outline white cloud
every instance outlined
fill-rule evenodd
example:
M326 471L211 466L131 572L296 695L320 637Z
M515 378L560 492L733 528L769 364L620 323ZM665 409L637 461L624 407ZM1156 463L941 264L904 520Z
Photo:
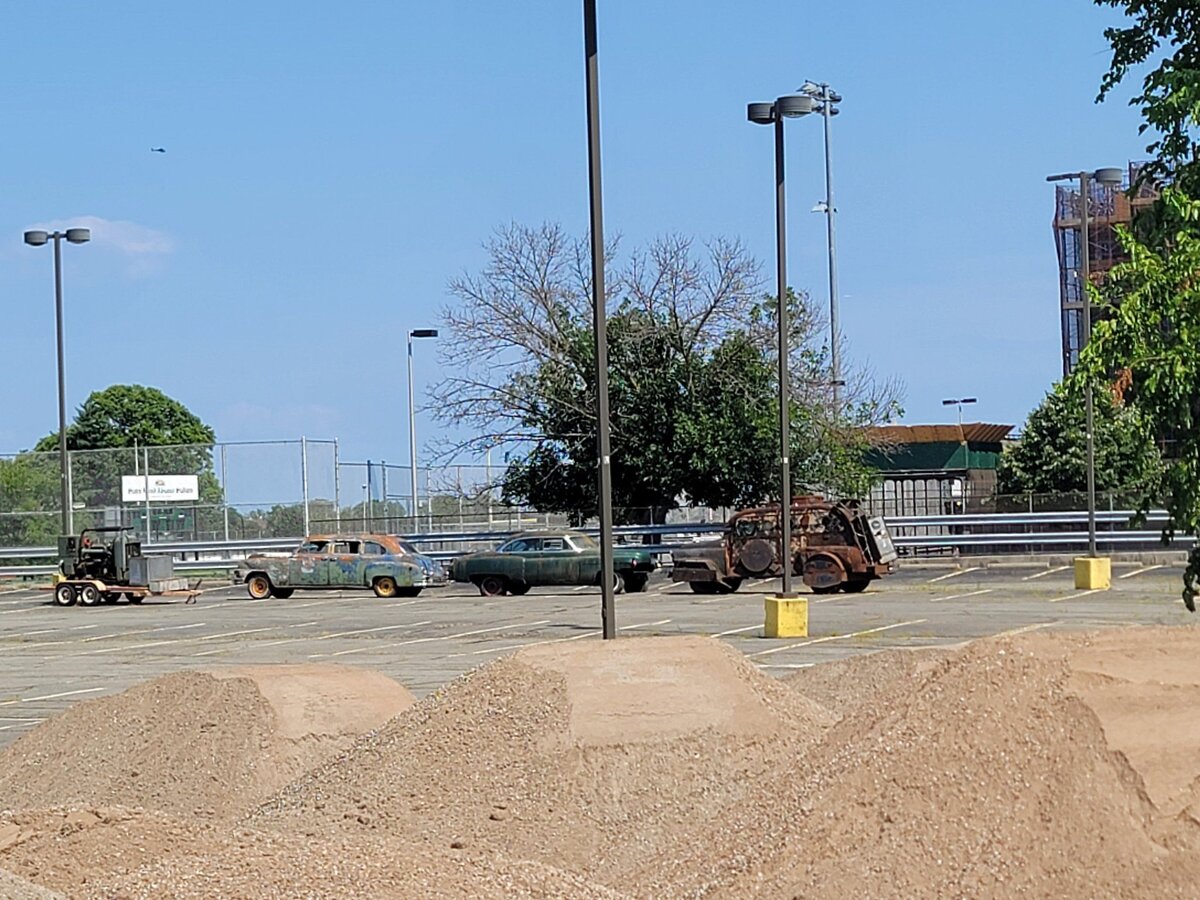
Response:
M112 249L125 258L129 264L128 273L135 276L148 274L157 269L159 263L175 249L174 241L169 235L134 222L122 220L109 220L95 216L81 216L42 223L31 227L50 231L76 227L83 227L91 229L91 241L98 247Z

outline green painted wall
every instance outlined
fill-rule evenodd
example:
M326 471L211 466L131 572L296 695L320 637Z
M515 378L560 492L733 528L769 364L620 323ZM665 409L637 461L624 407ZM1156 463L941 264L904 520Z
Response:
M882 472L911 471L930 471L976 469L993 469L997 467L1002 445L995 443L931 442L927 443L902 444L887 451L869 451L866 457L867 462Z

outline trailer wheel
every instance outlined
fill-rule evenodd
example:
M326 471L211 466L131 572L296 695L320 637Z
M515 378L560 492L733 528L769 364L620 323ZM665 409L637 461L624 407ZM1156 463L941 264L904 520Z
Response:
M130 604L141 604L144 599L144 595L128 592L124 595Z
M113 604L117 603L121 596L121 592L110 591L102 593L102 599L105 604Z
M56 605L65 607L74 605L77 601L76 589L73 585L66 583L61 583L56 586L54 593L54 598Z
M250 597L256 600L266 599L271 593L271 583L269 579L265 574L259 573L255 573L248 578L246 583Z
M101 595L99 590L94 585L86 584L80 589L79 596L79 601L81 605L90 607L98 605L101 599Z

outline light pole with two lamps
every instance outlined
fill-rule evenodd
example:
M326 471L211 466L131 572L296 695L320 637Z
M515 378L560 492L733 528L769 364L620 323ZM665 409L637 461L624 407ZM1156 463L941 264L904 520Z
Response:
M747 109L748 120L755 124L774 125L775 147L775 178L778 323L778 367L780 419L780 516L782 551L782 597L795 596L792 587L791 512L789 373L789 334L787 298L786 233L784 146L783 119L809 115L816 107L812 97L804 95L785 95L772 102L749 103Z
M962 417L962 406L976 403L977 399L973 397L968 397L957 399L942 399L942 406L956 405L958 408L958 424L961 430L963 424Z
M66 416L63 311L60 243L65 238L69 243L80 244L90 241L90 230L86 228L69 228L64 231L29 230L24 233L24 243L33 246L41 246L53 239L54 245L55 297L59 420L60 477L63 535L74 534L71 484L66 432Z
M830 366L831 370L830 379L835 414L840 414L841 408L840 388L845 384L841 375L840 352L839 300L836 253L836 231L835 227L836 209L833 197L831 151L831 118L841 111L836 105L843 98L826 83L815 83L807 80L799 89L799 93L812 98L816 103L813 111L821 114L824 122L824 143L826 199L813 210L826 213L827 228L828 270L830 302Z
M1089 207L1092 181L1106 187L1119 187L1124 179L1122 170L1113 166L1094 170L1059 174L1047 176L1047 183L1078 179L1080 190L1080 226L1078 279L1081 297L1081 350L1091 340L1091 298L1088 290L1090 279L1090 240ZM1088 530L1088 558L1098 560L1096 534L1095 458L1094 441L1094 407L1092 386L1088 383L1085 387L1086 475ZM1105 558L1104 563L1091 563L1084 567L1086 575L1076 566L1076 587L1092 587L1101 582L1107 587L1111 571L1111 562Z
M415 432L415 410L413 364L413 339L430 339L438 337L438 329L413 329L408 332L407 341L408 408L409 420L411 488L411 514L413 518L413 531L418 530L418 477L417 442Z

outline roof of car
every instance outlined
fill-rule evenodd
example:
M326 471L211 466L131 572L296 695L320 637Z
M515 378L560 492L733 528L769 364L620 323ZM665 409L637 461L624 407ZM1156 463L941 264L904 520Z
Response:
M574 536L582 536L582 532L575 530L549 530L545 531L528 531L513 535L504 542L520 539Z

